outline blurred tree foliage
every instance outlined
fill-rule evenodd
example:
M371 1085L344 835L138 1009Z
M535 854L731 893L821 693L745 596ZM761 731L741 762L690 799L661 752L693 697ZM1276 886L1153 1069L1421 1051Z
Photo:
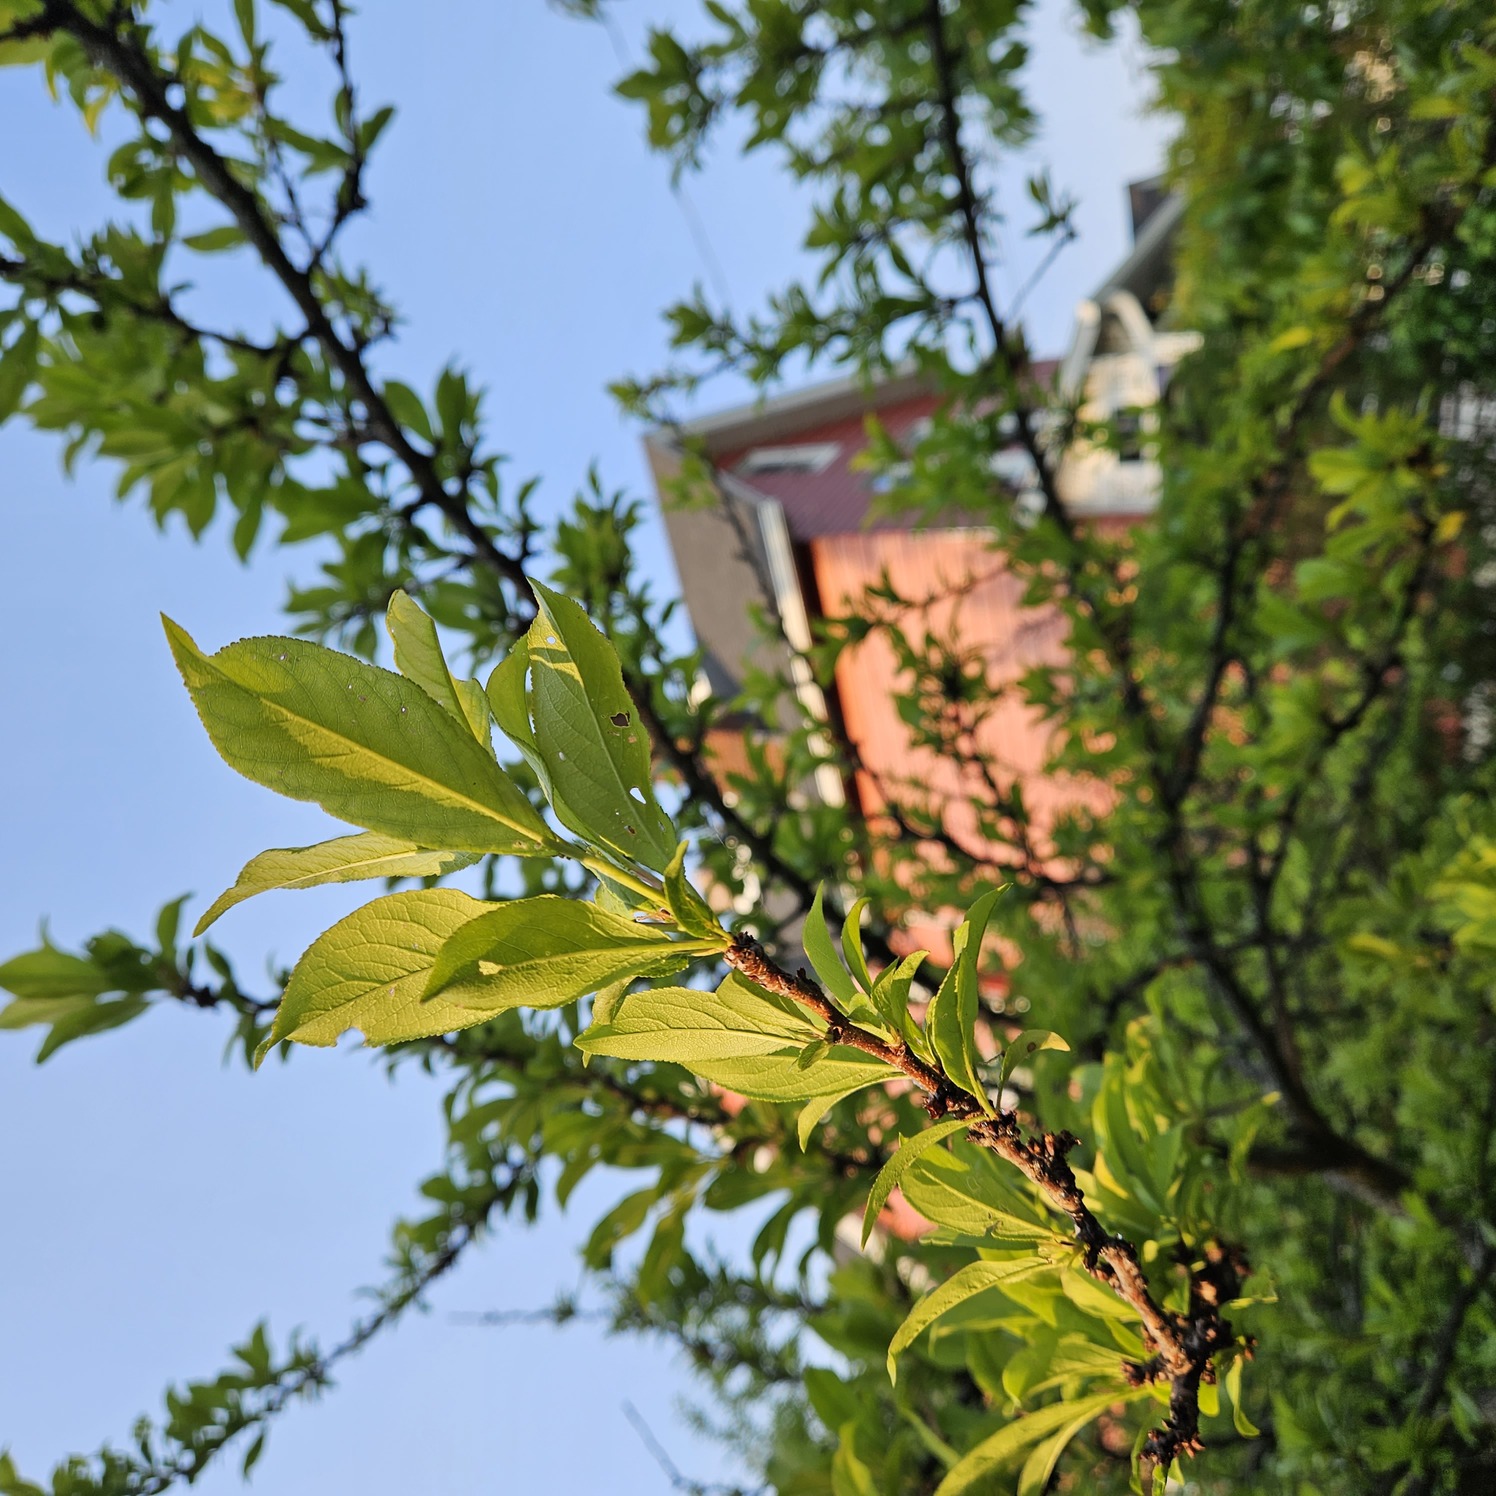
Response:
M800 1112L771 1099L738 1106L680 1065L583 1055L572 1041L596 1014L587 1000L400 1044L389 1055L444 1077L452 1142L426 1217L396 1227L394 1273L379 1310L338 1347L274 1346L257 1330L221 1377L170 1391L161 1421L50 1476L55 1493L162 1491L230 1449L249 1467L275 1414L392 1319L496 1221L534 1218L600 1165L639 1172L583 1249L619 1329L672 1336L701 1370L754 1482L781 1493L1118 1490L1149 1481L1164 1420L1197 1490L1480 1492L1496 1485L1493 958L1496 948L1496 816L1490 801L1495 704L1496 19L1470 0L1140 0L1133 6L1162 104L1180 120L1170 179L1184 205L1170 322L1203 335L1157 412L1162 502L1146 529L1105 539L1067 513L1053 475L1069 443L1121 439L1055 407L987 274L1001 217L991 163L1032 131L1019 0L751 0L710 4L693 41L662 32L622 91L642 104L652 144L690 172L719 125L736 119L815 194L806 243L822 270L743 320L697 296L670 310L679 363L618 393L656 423L723 369L767 386L809 367L875 376L912 359L944 396L915 452L881 449L916 513L978 516L1030 587L1068 617L1074 667L1018 685L1056 724L1054 767L1105 781L1112 807L1058 826L1059 859L1036 857L1022 796L977 790L975 845L944 806L902 801L875 827L794 793L820 763L855 770L853 750L808 721L720 784L705 744L712 722L737 709L774 721L796 701L788 679L754 679L746 702L698 700L696 663L662 632L671 610L633 565L639 502L595 483L555 525L504 478L483 400L454 363L428 391L386 377L396 313L342 246L389 112L360 99L340 0L236 0L222 27L166 36L129 0L0 0L0 62L37 69L93 125L108 110L128 126L107 167L122 212L72 246L48 242L0 198L0 415L60 433L67 460L113 463L122 495L201 532L226 509L240 555L315 541L336 553L286 605L297 631L373 656L390 597L408 593L476 665L504 659L532 625L531 573L583 603L616 649L676 824L708 878L791 969L800 932L831 999L858 1010L856 918L873 972L886 969L909 910L974 906L1021 961L983 1020L1003 1046L1022 1011L1070 1044L998 1073L936 1039L941 1069L975 1096L1009 1081L1018 1125L1064 1154L1111 1237L1025 1278L1002 1234L1064 1223L981 1149L932 1137L909 1090ZM174 1003L226 1014L248 1059L267 1036L279 994L248 995L212 945L179 941L173 905L148 945L109 931L75 954L45 946L5 964L3 1027L45 1026L42 1053ZM980 665L937 640L904 644L913 734L984 778L971 730L999 699ZM201 321L183 290L197 258L243 248L296 311L259 327ZM898 1132L926 1150L896 1166L906 1197L943 1228L933 1239L838 1230L861 1212ZM1171 1326L1194 1377L1152 1364L1169 1348L1087 1272L1122 1240ZM490 896L591 895L606 868L542 856L484 861ZM286 118L272 58L292 45L324 51L334 80L327 121ZM748 1262L703 1260L686 1245L691 1214L748 1208L763 1220ZM896 576L823 631L814 669L898 618ZM992 455L1018 441L1043 501L1029 523L990 473ZM1065 200L1034 182L1039 233L1070 233ZM979 929L947 989L974 994ZM1124 7L1083 0L1088 25L1104 37ZM820 915L852 916L839 962ZM540 806L544 777L521 764L511 774ZM0 1490L36 1488L0 1457ZM813 1244L787 1254L796 1220Z

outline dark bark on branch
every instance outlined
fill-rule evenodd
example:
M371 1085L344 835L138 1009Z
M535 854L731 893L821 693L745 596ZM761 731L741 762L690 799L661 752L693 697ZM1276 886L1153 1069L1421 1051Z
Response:
M1163 1425L1149 1436L1144 1453L1161 1468L1200 1450L1198 1393L1202 1380L1214 1379L1214 1356L1234 1343L1231 1325L1221 1316L1221 1305L1236 1297L1247 1270L1246 1258L1236 1249L1208 1243L1203 1265L1190 1269L1190 1307L1183 1315L1166 1309L1153 1296L1132 1243L1105 1230L1088 1205L1066 1157L1081 1141L1069 1132L1026 1134L1011 1111L992 1116L981 1100L895 1041L891 1043L849 1021L815 982L777 966L752 939L740 936L725 958L728 965L768 991L800 1004L824 1022L826 1042L851 1047L885 1062L925 1093L924 1106L933 1119L969 1118L968 1136L1017 1168L1056 1210L1070 1219L1089 1274L1112 1291L1139 1315L1149 1359L1143 1364L1124 1363L1124 1372L1133 1382L1168 1381L1171 1407Z

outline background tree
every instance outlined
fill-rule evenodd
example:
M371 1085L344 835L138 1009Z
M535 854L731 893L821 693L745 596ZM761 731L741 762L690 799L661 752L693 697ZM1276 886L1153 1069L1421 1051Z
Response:
M1490 1464L1491 835L1489 410L1483 394L1496 163L1491 22L1479 7L1136 6L1164 103L1182 119L1173 177L1186 202L1173 318L1205 335L1159 413L1165 485L1157 522L1126 541L1104 541L1068 514L1052 475L1066 446L1119 434L1038 418L1050 405L987 270L997 211L983 162L1029 130L1012 5L712 6L703 44L661 35L625 90L647 105L652 140L689 168L720 121L740 114L818 197L808 241L826 272L742 323L700 297L673 310L682 366L620 392L658 421L715 370L745 370L765 385L808 362L876 373L915 358L947 396L898 496L923 514L976 513L1071 627L1073 678L1021 684L1061 727L1054 766L1105 780L1115 799L1104 819L1074 813L1057 835L1070 875L1034 859L1022 800L983 801L986 848L965 846L931 806L897 803L887 825L858 826L791 793L821 758L856 767L807 725L723 793L703 747L717 703L691 704L694 659L669 645L661 606L629 561L638 506L602 489L546 536L490 451L481 401L454 368L426 396L375 371L394 313L339 253L383 119L360 111L338 6L285 5L340 73L332 129L319 135L280 117L253 6L237 5L238 35L161 41L134 9L43 1L6 8L8 57L45 66L85 113L122 107L139 129L110 165L120 195L148 206L149 227L106 229L75 252L43 240L6 208L4 405L121 467L121 485L200 529L231 504L242 551L278 516L281 543L328 536L341 556L290 604L298 628L372 655L390 596L403 589L477 662L509 657L534 617L527 574L543 570L605 629L656 755L664 800L718 888L767 890L745 923L770 942L799 923L824 993L734 942L727 962L810 1009L840 1046L807 1045L804 1076L835 1059L860 1003L854 917L839 958L817 920L868 898L867 957L881 967L909 908L972 907L976 926L944 990L973 993L982 919L1022 954L1010 990L1072 1049L1023 1064L1015 1120L980 1121L988 1075L930 1018L932 1108L987 1146L943 1148L905 1090L801 1115L765 1099L737 1111L680 1066L582 1058L573 1042L588 1005L411 1040L391 1054L451 1072L452 1162L430 1218L401 1229L399 1272L378 1315L333 1353L247 1344L236 1371L173 1402L160 1432L53 1476L57 1490L160 1490L250 1433L413 1299L500 1213L535 1209L602 1163L648 1170L647 1182L599 1223L586 1256L604 1275L621 1240L648 1236L637 1270L613 1281L617 1322L679 1337L721 1394L774 1490L916 1491L999 1480L1110 1490L1205 1439L1193 1477L1219 1488L1478 1490ZM44 947L6 965L7 1025L45 1024L46 1051L172 1000L228 1010L246 1058L267 1038L274 997L248 997L210 949L191 964L169 909L151 949L108 935L74 956ZM297 309L269 330L201 326L184 308L173 264L247 244ZM1069 1155L1099 1221L1079 1257L999 1286L1011 1242L972 1246L1001 1192L1011 1233L1062 1187ZM933 1144L900 1182L947 1238L838 1254L835 1227L868 1196L894 1131ZM925 742L959 755L992 690L938 647L907 652ZM482 865L487 896L586 895L619 864L541 855ZM703 1261L686 1246L690 1213L774 1200L747 1264ZM905 1352L895 1386L883 1358L918 1291L976 1266L992 1280ZM1044 501L1027 527L987 466L1016 429ZM830 628L816 666L891 620L886 597ZM467 848L457 833L417 840L447 859L390 870L429 878ZM985 1161L1036 1145L1027 1194ZM800 1262L783 1260L791 1221L810 1211L816 1240ZM1038 189L1048 234L1065 233L1065 206ZM1238 1333L1258 1337L1259 1359L1243 1379ZM610 998L614 1030L648 997ZM178 234L187 207L217 216ZM756 682L760 709L787 683Z

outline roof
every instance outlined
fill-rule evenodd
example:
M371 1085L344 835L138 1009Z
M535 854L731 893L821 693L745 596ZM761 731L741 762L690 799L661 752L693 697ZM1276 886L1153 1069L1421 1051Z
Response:
M653 432L647 440L655 447L694 437L703 441L716 466L745 496L772 498L782 506L791 537L800 543L826 535L912 528L917 520L909 515L868 516L876 494L872 476L856 463L869 444L866 419L875 414L896 443L911 444L940 401L928 377L904 371L888 381L870 385L860 380L838 380L729 410L679 428L679 438ZM812 467L755 467L756 455L812 453L819 447L825 460ZM1030 366L1034 379L1046 384L1058 368L1058 360L1043 360Z

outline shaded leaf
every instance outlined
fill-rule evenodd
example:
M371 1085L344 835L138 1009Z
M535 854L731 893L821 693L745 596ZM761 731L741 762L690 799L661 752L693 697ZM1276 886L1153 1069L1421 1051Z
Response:
M1123 1384L1116 1389L1072 1401L1056 1403L1019 1417L967 1453L948 1473L936 1490L936 1496L960 1496L994 1474L1011 1467L1021 1453L1039 1441L1063 1431L1067 1432L1066 1443L1090 1421L1118 1401L1130 1401L1146 1394L1147 1389L1133 1389Z
M858 1006L858 995L852 979L838 955L832 941L823 910L824 884L817 889L804 923L802 938L806 955L819 980L843 1012L850 1012Z
M941 1122L901 1142L897 1150L880 1169L870 1192L865 1210L861 1241L865 1245L881 1212L899 1181L917 1159L940 1140L970 1127L970 1119L958 1118Z
M722 950L730 945L731 939L723 929L711 907L691 883L685 872L686 842L681 842L665 871L664 888L667 905L679 928L686 934L716 942Z
M980 1061L975 1044L975 1026L979 1005L979 966L983 938L994 902L1003 890L1000 886L976 899L954 937L954 961L930 1003L925 1017L925 1029L943 1070L951 1080L972 1094L990 1115L995 1112L978 1072Z
M797 1136L801 1150L805 1151L816 1126L837 1103L864 1089L874 1082L864 1081L838 1094L829 1094L812 1098L800 1111L797 1117Z
M896 1380L896 1358L926 1329L951 1310L976 1295L1039 1273L1054 1270L1048 1257L1033 1254L1002 1261L979 1261L968 1264L915 1305L894 1336L887 1353L890 1379Z

